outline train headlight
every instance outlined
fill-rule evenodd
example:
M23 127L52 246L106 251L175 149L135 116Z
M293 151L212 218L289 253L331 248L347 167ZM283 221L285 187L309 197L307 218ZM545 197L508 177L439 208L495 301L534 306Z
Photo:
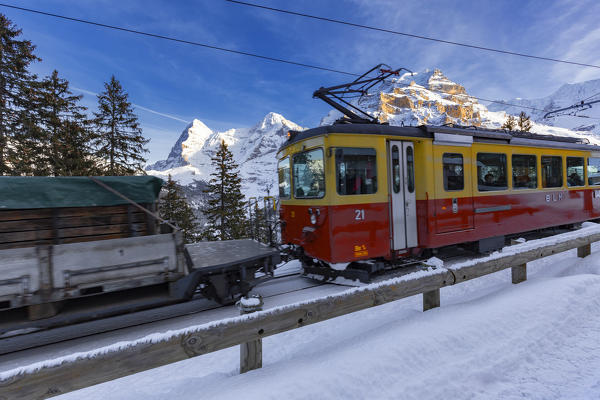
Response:
M311 214L310 217L310 221L313 225L317 223L317 218L315 214Z

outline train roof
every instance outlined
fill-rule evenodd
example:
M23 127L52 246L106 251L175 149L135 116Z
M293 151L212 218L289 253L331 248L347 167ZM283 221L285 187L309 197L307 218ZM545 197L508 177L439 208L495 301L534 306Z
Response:
M281 146L281 150L289 145L308 138L333 133L416 137L435 139L435 134L440 133L454 135L470 136L476 142L507 144L526 146L544 147L594 151L600 151L600 146L592 145L585 139L567 136L547 135L518 131L496 130L477 127L469 127L453 125L447 126L422 125L417 127L411 126L405 127L380 124L333 124L335 125L322 126L302 131L290 131L290 138Z

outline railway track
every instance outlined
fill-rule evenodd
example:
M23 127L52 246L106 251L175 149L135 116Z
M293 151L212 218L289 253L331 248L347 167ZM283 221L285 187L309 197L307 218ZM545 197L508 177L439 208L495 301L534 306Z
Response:
M118 312L105 309L101 312L90 310L85 321L78 315L66 315L60 321L49 324L39 321L28 321L0 331L0 355L8 354L34 348L138 326L145 325L191 315L205 313L218 310L233 309L233 305L221 305L213 301L198 297L194 297L190 302L156 306L150 309L145 302L145 309L140 309L138 305L132 304L127 308L121 308ZM294 272L274 277L255 288L250 294L260 294L268 305L268 300L287 295L308 290L327 285L343 288L358 286L362 283L341 280L331 281L319 281L301 276L301 272ZM401 271L378 277L377 281L413 272L413 268L407 268Z
M102 318L94 318L90 315L91 320L67 325L36 327L35 322L18 326L14 329L5 331L0 338L0 355L7 354L23 350L99 334L126 328L133 327L195 314L234 307L230 305L220 305L216 302L201 298L195 298L188 302L173 304ZM301 278L299 272L275 277L264 283L253 292L260 292L264 299L268 299L329 284L324 282L316 282ZM290 286L290 280L295 280L295 283ZM282 286L286 289L277 289L277 286ZM288 285L280 283L288 281Z

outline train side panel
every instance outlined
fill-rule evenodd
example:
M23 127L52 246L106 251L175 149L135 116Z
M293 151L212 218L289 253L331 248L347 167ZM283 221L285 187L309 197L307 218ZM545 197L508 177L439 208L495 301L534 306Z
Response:
M592 153L593 148L586 150L585 145L569 146L551 140L548 145L540 139L533 140L531 145L510 145L506 133L497 133L501 139L493 139L484 131L481 136L457 135L405 136L395 133L383 134L393 129L364 127L369 133L330 133L297 141L283 148L278 155L280 159L311 148L322 147L324 154L326 193L321 199L298 199L293 196L280 202L284 241L303 247L306 255L331 263L341 263L374 258L392 259L400 255L416 254L426 248L434 248L560 225L576 223L600 217L600 186L588 185L588 159L593 156L600 160L600 153ZM394 229L405 229L405 226L392 226L392 218L407 202L399 201L395 171L393 145L405 147L404 143L411 143L414 149L414 172L418 245L410 249L403 249L395 242ZM377 192L347 195L340 193L339 181L341 174L336 159L339 149L372 149L376 151L377 163ZM489 166L484 159L492 155L504 160L503 185L488 185L481 173ZM531 170L535 156L535 185L530 175L526 188L514 187L524 178L512 168L514 155L530 157L527 167ZM561 160L562 181L559 187L545 187L548 179L548 164L542 162L543 156ZM569 187L567 175L569 167L567 156L584 161L576 165L583 180L578 186ZM595 180L600 180L600 161L593 161L598 163ZM311 214L318 213L317 223L311 222ZM399 132L416 133L409 129L397 128ZM378 128L382 134L372 134Z
M485 238L574 223L600 217L600 197L594 197L598 190L585 185L574 187L567 187L566 157L587 157L589 152L572 150L510 146L504 145L474 143L472 147L433 146L435 178L435 200L426 200L427 204L420 204L420 210L427 209L431 212L426 223L424 217L420 219L421 231L428 233L420 236L420 247L432 248L459 243L476 241ZM513 155L534 155L537 161L537 187L530 189L514 189L512 172L507 175L507 189L483 192L479 190L477 176L477 153L488 153L505 154L507 158L507 170L512 171L511 159ZM450 154L462 154L464 158L464 190L448 190L444 187L443 156ZM562 186L555 188L543 188L541 156L562 156ZM434 230L425 228L435 226Z

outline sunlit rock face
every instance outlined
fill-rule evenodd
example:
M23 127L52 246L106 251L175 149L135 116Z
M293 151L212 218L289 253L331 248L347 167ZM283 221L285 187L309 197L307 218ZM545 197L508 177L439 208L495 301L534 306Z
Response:
M391 78L372 90L370 94L354 101L355 105L382 122L397 126L441 125L450 124L500 129L509 114L517 116L524 110L534 123L531 131L537 133L579 137L587 139L591 143L600 145L600 123L600 102L596 107L581 111L578 115L560 115L550 118L543 118L547 112L579 102L582 98L600 99L600 80L594 80L576 84L565 84L550 96L535 100L513 99L504 102L511 104L521 105L528 108L514 107L495 103L488 106L479 103L477 99L470 95L464 87L445 76L441 70L435 69L414 73L407 73L395 78ZM330 125L343 116L340 112L333 110L321 120L321 125ZM532 111L531 107L536 108L543 111Z
M477 99L468 95L466 89L459 84L448 79L439 69L434 69L412 74L408 73L396 78L392 78L385 82L372 93L359 99L356 104L370 114L378 117L379 121L393 125L452 124L482 126L485 121L483 114L487 112L486 107L478 103ZM340 113L334 111L322 120L322 124L331 123L341 117Z

